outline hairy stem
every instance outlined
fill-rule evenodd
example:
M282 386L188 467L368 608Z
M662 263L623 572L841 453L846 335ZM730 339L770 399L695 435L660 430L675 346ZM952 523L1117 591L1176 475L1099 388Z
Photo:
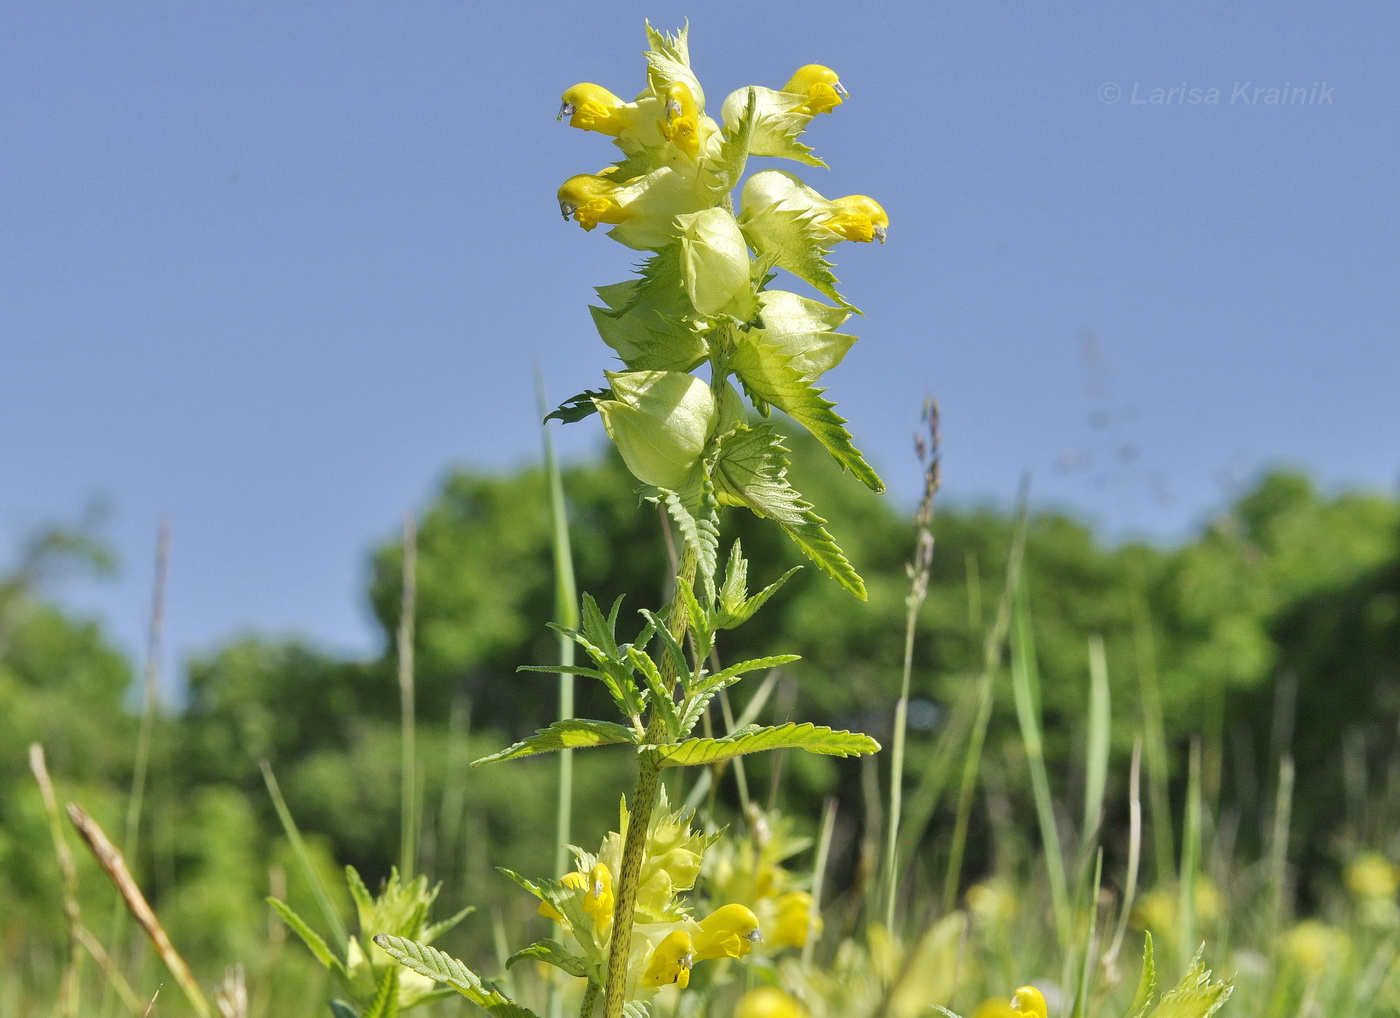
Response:
M643 750L639 755L639 772L630 807L620 872L617 883L605 989L604 1018L620 1018L625 1001L628 963L631 946L636 899L648 832L656 800L660 767L655 753ZM673 596L667 626L678 644L683 641L688 627L688 615L678 596ZM693 549L687 546L683 553L676 588L693 586L697 567L697 560ZM646 736L648 744L659 744L667 738L662 714L653 708ZM664 688L671 689L677 679L675 662L662 650L659 662Z

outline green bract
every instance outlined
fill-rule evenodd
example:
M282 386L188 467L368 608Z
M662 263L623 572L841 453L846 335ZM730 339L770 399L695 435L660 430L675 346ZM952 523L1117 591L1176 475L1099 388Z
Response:
M839 463L876 492L884 489L820 387L821 376L841 362L856 337L836 331L854 310L838 292L828 254L839 241L884 241L888 224L883 208L866 196L827 199L792 173L766 168L742 181L750 154L824 166L799 139L813 118L838 106L847 94L833 70L817 65L803 65L782 88L745 86L726 96L719 124L705 113L705 92L690 65L687 32L666 35L647 27L646 87L630 102L597 83L576 84L564 93L560 115L573 127L612 138L622 157L599 173L572 176L559 190L560 210L588 230L609 223L613 240L647 254L635 279L598 288L603 305L589 309L598 332L628 370L608 374L611 390L583 392L553 414L568 422L596 410L647 497L664 504L699 560L702 588L712 590L720 504L739 505L776 520L823 569L861 597L863 586L816 514L787 480L787 450L770 430L752 432L751 413L766 417L774 406L813 433ZM766 289L774 268L784 269L836 304L780 289ZM740 212L735 212L734 191L742 186ZM708 364L708 379L692 374ZM728 382L735 378L748 403Z
M666 371L607 373L614 399L594 400L608 433L618 447L630 471L645 483L661 488L676 489L683 485L695 468L716 421L716 402L707 384L690 374Z

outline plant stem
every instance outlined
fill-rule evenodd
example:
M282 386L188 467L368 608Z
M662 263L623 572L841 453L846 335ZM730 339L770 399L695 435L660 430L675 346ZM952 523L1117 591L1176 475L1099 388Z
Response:
M643 749L639 754L639 771L629 814L620 871L618 877L605 987L604 1018L620 1018L625 1001L628 963L631 947L635 905L649 827L656 800L660 768L657 754ZM668 626L677 643L684 641L690 619L677 594L672 598ZM693 586L697 567L695 551L687 545L683 554L676 588ZM646 734L647 744L661 744L666 738L664 719L660 711L653 709ZM671 689L677 677L673 658L662 650L659 663L664 689Z

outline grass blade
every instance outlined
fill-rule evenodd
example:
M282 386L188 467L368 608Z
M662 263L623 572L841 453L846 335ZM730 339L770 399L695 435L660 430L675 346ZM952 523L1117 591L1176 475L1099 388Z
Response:
M293 849L293 853L329 928L340 954L344 955L348 952L349 938L345 927L327 889L317 873L305 844L281 793L280 788L270 766L265 759L260 764L264 780L284 831Z

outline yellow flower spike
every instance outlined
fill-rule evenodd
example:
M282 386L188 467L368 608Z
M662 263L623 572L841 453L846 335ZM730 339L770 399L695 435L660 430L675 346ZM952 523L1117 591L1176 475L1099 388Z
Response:
M691 969L696 959L692 937L683 930L674 930L665 937L654 950L642 979L642 986L657 987L674 983L683 988L687 986Z
M775 986L761 986L747 992L740 1000L735 1012L735 1018L806 1018L806 1013L798 1001Z
M823 65L809 64L798 69L781 91L806 96L807 100L794 111L814 115L830 111L842 103L849 94L841 84L835 71Z
M583 888L587 885L587 879L583 873L574 870L561 878L561 883L568 887ZM560 913L548 902L541 902L538 908L537 913L557 922L566 922L565 917Z
M558 119L569 117L570 126L615 137L632 125L633 119L624 112L627 104L620 98L601 86L590 83L581 83L570 88L564 93Z
M591 231L600 223L619 224L632 217L632 213L623 208L614 197L621 186L599 175L581 174L568 178L560 188L557 196L564 219L574 218L587 231Z
M751 910L740 904L726 904L698 923L700 932L694 939L696 960L708 960L723 957L741 958L751 951L753 943L761 939L758 920Z
M883 244L886 239L889 222L886 212L875 200L863 195L853 195L832 200L832 213L822 219L822 225L847 240L867 243L877 239Z
M603 929L611 922L614 904L613 882L611 873L606 865L599 863L592 868L584 901L584 909L590 916L599 930Z
M1017 1018L1048 1018L1048 1008L1046 1000L1042 992L1033 986L1028 985L1018 988L1013 994L1011 1000L1011 1007Z

